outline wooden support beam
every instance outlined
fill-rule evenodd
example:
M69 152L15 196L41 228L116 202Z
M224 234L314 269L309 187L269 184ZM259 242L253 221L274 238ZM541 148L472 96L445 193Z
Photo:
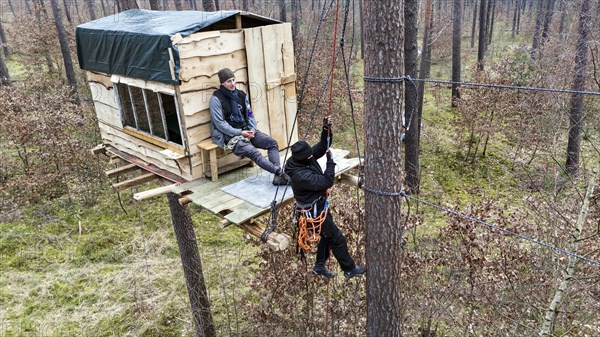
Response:
M179 184L171 184L169 185L160 187L145 191L133 194L133 198L138 201L150 198L171 192L173 187L177 186Z
M104 144L100 143L102 144L99 144L90 150L93 155L97 155L102 154L106 152L106 148Z
M266 243L269 248L274 251L281 251L286 250L292 240L292 239L289 235L275 232L272 232L268 235ZM260 225L251 220L247 223L239 224L238 226L247 232L261 239L265 226Z
M147 173L131 179L118 183L112 185L113 189L116 191L120 191L130 187L136 186L145 183L159 178L160 177L152 173Z
M184 196L178 199L179 203L183 206L184 205L186 205L192 202L192 199L191 199L186 196Z
M113 169L109 170L105 172L109 179L110 178L111 178L126 174L137 170L140 169L137 165L133 164L129 164Z
M356 176L346 173L342 173L338 178L338 180L342 183L347 184L353 186L358 186L359 178Z
M230 225L233 224L233 223L226 219L224 219L220 221L219 226L223 229L224 229Z

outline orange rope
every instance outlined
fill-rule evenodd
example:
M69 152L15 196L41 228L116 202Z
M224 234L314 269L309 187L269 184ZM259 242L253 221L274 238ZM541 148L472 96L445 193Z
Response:
M309 218L305 215L300 215L298 219L299 234L298 235L298 244L302 249L306 250L310 250L310 245L319 241L322 225L326 218L328 211L327 207L318 217L314 218Z

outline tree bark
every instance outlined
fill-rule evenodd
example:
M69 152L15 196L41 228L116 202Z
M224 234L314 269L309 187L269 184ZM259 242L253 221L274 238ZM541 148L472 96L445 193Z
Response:
M360 19L359 17L360 23L360 35L361 55L361 59L364 60L364 20L363 13L364 15L363 4L363 0L359 0L359 13Z
M137 0L121 0L117 1L117 6L118 12L120 12L131 9L139 9L139 7L136 1Z
M367 336L402 336L403 317L400 282L402 259L402 232L399 227L401 220L401 197L388 197L369 191L365 198L366 256L368 268L366 291L367 295ZM401 154L402 86L399 82L388 83L370 82L366 81L365 86L365 183L368 188L380 191L400 191L402 186L401 167L402 158ZM401 0L365 1L365 76L380 77L401 77L403 70L403 49L396 47L403 45L401 9Z
M63 0L63 3L65 11L65 15L70 25L72 25L73 21L71 17L71 11L69 7L68 0ZM43 0L37 0L39 1L41 6L43 6Z
M479 21L479 32L478 45L477 66L478 70L483 71L484 69L484 65L483 61L485 53L486 41L486 28L485 30L486 22L486 18L487 0L481 0L480 4Z
M176 11L182 11L183 9L182 3L181 0L173 0L175 7Z
M220 9L220 4L219 0L215 0L214 2L215 8L218 12Z
M249 0L243 0L242 5L244 11L249 11Z
M560 18L559 30L558 33L561 39L561 40L565 40L566 34L564 34L566 18L566 10L564 1L559 1L559 11L561 15Z
M90 15L90 19L92 20L96 20L97 17L96 17L94 5L94 1L92 0L85 0Z
M40 35L45 28L45 24L48 19L48 15L45 7L42 0L36 0L34 3L34 10L36 18L38 28ZM50 55L50 49L48 43L46 39L42 39L41 43L43 47L44 53L45 58L48 71L51 74L55 72L55 68Z
M419 142L420 116L418 117L417 109L418 97L416 88L411 82L405 81L405 118L409 118L408 114L412 115L412 119L410 127L406 132L405 139L405 165L407 190L411 193L418 193L420 177L419 171ZM417 78L417 69L418 49L417 45L418 35L418 0L405 0L404 8L405 34L404 48L405 66L405 74L413 78Z
M571 280L575 277L575 263L577 262L577 258L573 256L569 256L566 268L563 275L563 278L555 292L545 313L540 330L539 335L541 337L552 336L552 332L556 319L558 308L560 305ZM570 252L578 253L579 240L580 240L584 225L586 222L589 209L590 203L595 187L596 180L599 176L597 175L590 175L588 186L574 231L572 234L572 239Z
M532 43L532 48L531 53L533 59L537 58L537 53L539 49L542 26L543 26L544 10L543 1L538 1L538 7L536 17L536 21Z
M2 25L2 20L0 20L0 43L2 46L3 51L6 58L10 58L11 55L8 46L8 44L3 26Z
M453 13L453 31L452 54L452 82L461 82L461 49L462 33L461 29L462 23L462 11L461 0L454 0ZM456 83L452 83L452 94L451 103L452 107L456 107L456 100L460 98L460 85Z
M299 11L300 7L300 0L291 0L291 6L293 26L293 41L297 41L299 29L300 21L299 19L300 15Z
M514 11L512 29L512 38L514 38L517 33L518 35L517 17L520 12L520 1L522 0L516 0L515 4L514 5Z
M279 0L280 17L280 21L284 22L287 21L286 16L286 5L285 0Z
M188 207L179 204L179 196L174 193L168 193L167 196L171 212L173 225L178 244L180 254L194 321L196 329L196 336L211 337L216 335L215 329L212 316L210 309L210 302L208 298L202 266L191 216Z
M470 47L474 49L475 43L474 44L475 39L476 29L477 25L478 1L476 0L474 2L473 16L472 20L471 33L471 42Z
M585 70L587 63L588 45L590 40L592 20L591 15L591 0L582 0L579 27L579 36L575 58L575 72L573 84L573 90L578 91L583 91L585 87ZM566 167L567 173L573 175L577 174L580 150L583 118L583 95L575 93L571 95L571 107L569 136L567 148L567 154Z
M541 37L540 46L543 46L548 39L552 17L554 12L554 6L555 0L549 0L547 6L545 13L543 27Z
M161 10L160 5L160 4L159 0L151 0L149 1L150 9L153 10Z
M203 0L202 3L204 11L215 11L215 4L214 0Z
M54 18L55 26L56 28L64 65L68 84L72 92L74 98L76 102L79 102L79 99L77 91L77 81L74 69L71 55L67 37L62 19L62 15L58 4L58 0L50 0L52 10Z
M10 85L10 78L9 74L8 69L1 55L0 56L0 86L6 86Z

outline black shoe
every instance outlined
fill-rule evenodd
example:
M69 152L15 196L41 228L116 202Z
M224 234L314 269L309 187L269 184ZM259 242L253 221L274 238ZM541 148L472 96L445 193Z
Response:
M329 270L328 269L325 265L321 264L316 264L313 269L313 274L317 275L318 276L324 276L328 278L332 278L336 275L334 273Z
M344 277L347 279L364 274L367 270L368 269L364 266L362 266L356 265L354 269L350 271L346 272L344 272Z
M275 174L272 182L274 186L275 185L277 186L286 185L290 185L291 181L290 177L284 172L280 171L280 172Z

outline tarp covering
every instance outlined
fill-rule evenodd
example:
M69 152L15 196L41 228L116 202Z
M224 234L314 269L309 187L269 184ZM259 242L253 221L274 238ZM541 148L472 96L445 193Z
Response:
M126 76L175 84L179 84L179 58L176 46L172 44L170 37L178 33L184 37L242 12L239 11L222 11L212 12L190 11L157 11L134 9L79 25L76 29L77 54L80 66L83 69L111 74L118 74ZM174 79L171 71L169 49L172 49L174 68ZM260 17L261 21L269 22L278 22L270 19Z

